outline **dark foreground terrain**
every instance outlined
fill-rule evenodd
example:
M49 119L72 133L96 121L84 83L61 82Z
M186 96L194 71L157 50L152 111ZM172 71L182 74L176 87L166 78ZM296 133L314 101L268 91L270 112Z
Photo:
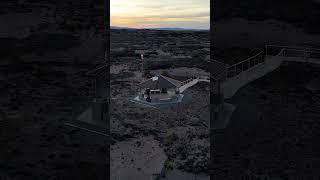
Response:
M306 0L304 1L296 0L249 0L245 1L229 0L224 1L220 0L219 1L215 1L214 5L215 21L219 21L228 19L233 18L242 18L253 21L264 21L270 19L292 23L297 27L303 28L305 32L312 33L320 34L320 27L318 22L320 14L319 10L320 4L319 0Z
M320 147L318 141L320 137L319 130L320 92L308 90L308 86L311 81L319 78L320 67L296 63L291 63L283 66L264 77L255 81L244 87L231 99L227 101L238 106L227 128L223 130L217 130L213 132L215 147L214 152L213 175L218 179L238 179L244 177L250 178L271 179L315 179L319 178L320 157L318 152Z
M319 91L307 89L309 83L319 77L320 67L315 65L292 63L283 63L280 68L240 89L235 96L226 101L238 106L226 129L212 131L212 137L214 142L211 156L213 160L212 167L212 173L215 179L304 179L316 179L320 178L319 169L319 133L317 129L319 125ZM216 16L214 40L215 59L228 64L233 64L243 60L253 55L267 44L290 46L296 46L320 48L319 24L314 23L319 17L318 11L319 3L315 1L245 1L229 1L216 1Z
M97 17L100 12L103 18L103 12L98 3L81 1L0 1L0 21L5 24L0 33L0 69L1 92L0 105L0 179L20 180L53 179L107 179L106 169L108 160L106 158L106 142L104 138L96 135L86 133L64 125L66 121L72 119L74 107L86 102L82 97L87 97L87 87L90 82L82 75L103 60L105 50L102 44L102 29Z

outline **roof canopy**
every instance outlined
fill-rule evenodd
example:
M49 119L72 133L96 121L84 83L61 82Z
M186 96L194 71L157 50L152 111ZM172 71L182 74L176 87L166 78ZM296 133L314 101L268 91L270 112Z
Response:
M167 77L166 77L162 75L158 75L156 76L151 78L139 84L138 86L142 88L158 89L165 88L176 88L181 86L181 82L177 80Z

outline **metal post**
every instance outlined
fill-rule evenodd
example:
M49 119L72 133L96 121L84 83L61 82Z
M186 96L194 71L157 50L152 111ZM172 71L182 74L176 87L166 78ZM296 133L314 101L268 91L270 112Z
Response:
M105 101L101 100L95 99L93 102L92 117L93 121L98 123L102 123L105 122L106 118L106 112L107 114L106 110L107 110Z
M241 68L242 68L240 73L243 72L243 63L241 63Z
M265 45L265 53L266 57L268 53L267 51L268 47L267 49L268 45Z
M307 52L305 51L307 51L305 47L304 52L304 58L306 62L307 60Z

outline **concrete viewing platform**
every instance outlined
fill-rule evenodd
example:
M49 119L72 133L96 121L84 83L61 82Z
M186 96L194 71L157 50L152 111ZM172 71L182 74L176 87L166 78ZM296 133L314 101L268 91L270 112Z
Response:
M158 75L153 77L146 80L138 85L140 87L140 91L136 97L129 100L136 103L137 103L154 107L161 107L168 106L182 102L184 96L182 93L187 89L202 81L205 82L210 82L209 77L205 76L195 76L182 82L162 75Z
M161 107L166 105L170 105L182 102L184 95L182 94L176 94L178 95L170 96L163 96L163 98L160 98L160 94L158 97L154 98L149 102L147 101L143 98L141 98L141 95L139 95L130 100L131 101L140 104L155 107Z

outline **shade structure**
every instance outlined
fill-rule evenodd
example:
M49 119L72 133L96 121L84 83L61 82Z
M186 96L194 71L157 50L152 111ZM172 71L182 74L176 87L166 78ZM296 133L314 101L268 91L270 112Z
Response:
M168 77L166 77L162 75L157 75L143 82L138 85L141 88L160 89L163 88L176 88L180 87L182 82Z

